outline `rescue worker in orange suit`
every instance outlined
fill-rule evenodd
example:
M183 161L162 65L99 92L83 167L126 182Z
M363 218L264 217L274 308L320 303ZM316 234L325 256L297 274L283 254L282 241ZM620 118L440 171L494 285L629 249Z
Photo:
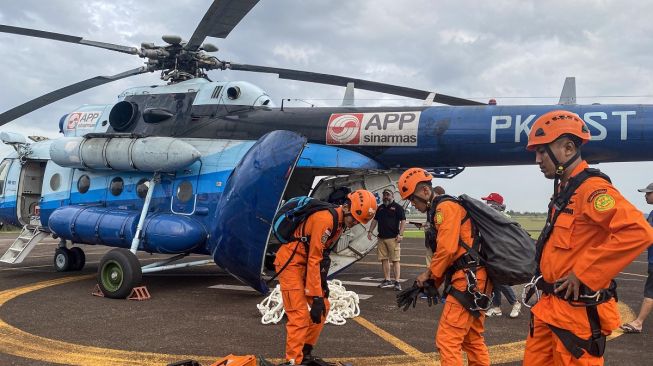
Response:
M335 209L338 216L338 227L333 227L333 215L327 210L319 211L312 214L295 230L295 237L308 237L307 245L299 241L294 241L282 246L276 254L275 265L280 284L284 309L288 319L286 326L287 333L286 342L286 365L312 364L314 357L311 353L321 333L329 309L328 292L326 285L326 274L328 267L322 269L325 273L321 274L321 263L323 259L323 252L330 249L338 240L344 229L360 224L366 224L374 217L377 206L376 198L371 192L364 190L356 190L348 195L345 203ZM336 235L331 235L334 229ZM288 263L285 269L280 269Z
M462 351L467 352L468 364L472 366L490 364L489 353L483 337L485 315L484 310L489 308L491 288L485 268L475 265L467 250L460 243L461 241L471 247L473 242L472 237L472 225L464 208L459 204L451 200L447 200L435 194L431 185L432 175L422 168L410 168L401 175L398 182L399 191L402 198L409 201L419 211L427 214L427 221L436 229L435 250L428 269L416 278L417 286L424 287L426 281L433 279L437 289L444 281L445 287L444 292L448 294L438 326L435 342L441 358L441 364L446 366L463 365ZM472 293L478 297L475 302ZM469 283L471 292L467 292Z
M530 332L527 338L524 365L529 366L556 365L603 365L603 353L605 349L605 337L620 325L620 318L616 302L616 283L611 280L653 242L653 231L640 212L617 191L605 176L599 176L580 156L581 146L589 141L590 133L583 120L575 113L558 110L545 113L534 122L529 133L527 149L535 152L535 160L545 177L554 180L554 195L551 201L547 222L538 242L539 270L533 283L528 285L541 291L542 295L532 309Z

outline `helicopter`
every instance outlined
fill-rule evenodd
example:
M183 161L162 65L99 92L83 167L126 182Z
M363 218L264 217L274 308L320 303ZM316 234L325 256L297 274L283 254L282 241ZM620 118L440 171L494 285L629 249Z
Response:
M336 203L349 190L364 188L376 193L392 187L402 169L415 165L426 167L437 177L452 178L469 166L517 165L532 162L524 147L530 124L541 114L561 107L492 105L440 93L348 77L226 61L212 55L218 48L204 41L208 37L225 38L259 1L217 1L213 2L188 41L174 35L163 36L164 45L146 43L133 47L88 40L80 37L0 24L0 32L89 46L143 58L145 65L112 75L94 77L45 94L0 114L0 125L83 90L144 73L159 72L166 85L135 87L123 91L114 103L82 105L59 119L59 128L64 137L49 140L31 136L32 143L16 132L2 132L0 139L16 151L0 163L0 219L24 229L0 261L19 264L42 238L51 234L62 240L53 257L57 271L80 270L86 262L82 248L67 243L114 246L102 259L98 267L98 282L105 297L124 298L141 280L144 273L212 262L263 294L268 291L266 280L278 245L270 234L272 217L283 200L304 194ZM592 162L645 161L653 158L649 150L651 107L644 105L577 105L572 81L563 89L560 104L584 117L596 142L584 149L584 157ZM346 87L341 107L277 107L264 89L245 81L209 81L208 70L232 70L276 74L281 78ZM374 246L360 225L343 235L332 254L331 276L365 256ZM352 93L356 88L422 100L423 106L387 107L357 107ZM138 251L171 255L167 260L142 267L134 254ZM207 255L213 259L171 264L192 254Z

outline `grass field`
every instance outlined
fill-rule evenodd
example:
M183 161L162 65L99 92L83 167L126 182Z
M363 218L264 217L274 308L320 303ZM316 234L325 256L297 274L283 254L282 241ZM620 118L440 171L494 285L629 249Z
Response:
M531 216L517 216L513 217L533 238L537 239L544 224L547 218L543 215L535 215ZM404 231L404 237L409 238L424 238L424 233L420 230L415 230L414 228L410 228Z

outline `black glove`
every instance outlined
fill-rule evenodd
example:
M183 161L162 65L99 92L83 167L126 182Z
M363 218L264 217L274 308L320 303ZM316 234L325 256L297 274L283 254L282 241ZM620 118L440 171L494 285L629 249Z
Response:
M401 291L396 295L396 299L398 307L401 308L403 307L403 311L407 311L411 304L415 308L419 294L422 290L417 284L417 282L414 282L413 286L407 289Z
M310 311L310 316L313 323L318 324L322 322L322 315L326 316L326 308L325 303L323 297L313 297L313 302Z
M427 296L428 305L429 307L435 304L439 304L440 295L437 288L434 280L430 279L425 282L423 289L424 294Z

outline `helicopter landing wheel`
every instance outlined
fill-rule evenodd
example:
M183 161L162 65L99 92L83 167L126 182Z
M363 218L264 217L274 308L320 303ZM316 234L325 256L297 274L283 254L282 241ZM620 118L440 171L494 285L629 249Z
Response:
M81 248L77 247L69 248L72 259L72 261L70 269L72 271L79 271L83 269L85 265L85 254L83 250Z
M117 248L110 251L103 256L98 267L97 279L99 286L105 297L117 299L122 299L127 297L131 293L132 289L140 284L142 280L142 273L140 264L136 256L128 250L123 248Z
M54 267L57 272L65 272L70 270L72 265L72 259L73 255L70 250L64 247L62 248L60 247L55 250L54 261Z

